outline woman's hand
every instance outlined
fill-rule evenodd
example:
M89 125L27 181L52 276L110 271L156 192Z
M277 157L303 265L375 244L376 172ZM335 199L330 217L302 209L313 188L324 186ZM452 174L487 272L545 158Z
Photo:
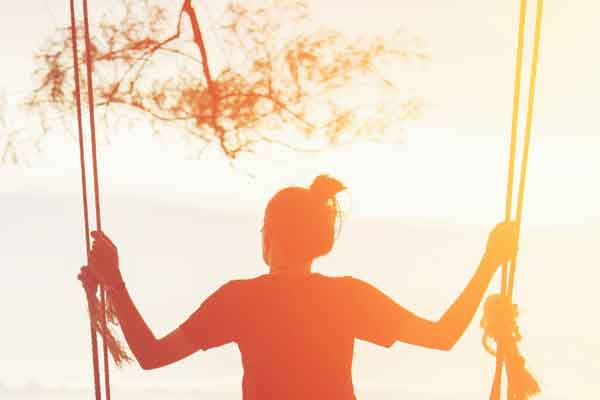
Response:
M490 265L497 267L507 262L515 257L518 249L517 236L518 236L516 223L512 222L501 222L490 232L485 253L484 258Z
M113 288L123 284L123 279L119 267L118 252L116 247L108 237L102 231L95 231L91 233L94 240L92 245L90 257L90 272L102 285L108 288Z

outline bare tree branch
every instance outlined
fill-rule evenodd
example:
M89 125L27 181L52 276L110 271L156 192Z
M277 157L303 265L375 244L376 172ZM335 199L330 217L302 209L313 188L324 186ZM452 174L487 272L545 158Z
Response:
M420 114L420 101L400 93L376 67L381 64L393 65L410 60L427 59L416 44L377 37L349 37L328 29L308 30L309 9L303 1L277 0L266 5L246 6L234 1L228 5L216 28L228 55L225 64L211 56L203 35L208 28L202 26L191 0L183 0L180 8L174 9L169 2L146 1L124 1L121 18L105 17L92 31L96 107L133 109L166 127L175 127L184 135L209 143L217 143L227 157L234 158L241 152L253 152L260 142L300 150L305 138L324 139L330 145L338 145L360 138L379 140L385 137L387 127ZM73 112L73 66L69 36L64 29L58 29L37 55L39 66L35 73L39 85L27 100L27 106L45 116L49 108L65 113ZM106 112L106 123L110 123L112 113Z

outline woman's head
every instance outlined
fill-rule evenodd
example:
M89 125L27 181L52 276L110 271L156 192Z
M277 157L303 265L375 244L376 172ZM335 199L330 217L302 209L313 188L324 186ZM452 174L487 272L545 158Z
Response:
M263 257L266 263L273 267L273 263L278 263L282 267L309 262L318 257L325 255L332 249L334 240L336 223L339 213L335 195L345 189L341 182L326 175L317 176L309 188L295 187L284 188L275 194L269 202L265 211L263 231Z

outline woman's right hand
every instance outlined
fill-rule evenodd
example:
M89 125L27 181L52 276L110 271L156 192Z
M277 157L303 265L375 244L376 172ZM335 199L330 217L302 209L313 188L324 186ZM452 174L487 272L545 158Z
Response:
M518 249L517 237L518 235L516 222L503 222L496 225L494 229L490 232L484 257L487 262L495 267L506 263L515 257Z
M90 271L97 280L103 285L107 287L115 287L121 285L123 280L119 267L118 251L116 247L110 239L101 231L95 231L91 233L93 240L90 257Z

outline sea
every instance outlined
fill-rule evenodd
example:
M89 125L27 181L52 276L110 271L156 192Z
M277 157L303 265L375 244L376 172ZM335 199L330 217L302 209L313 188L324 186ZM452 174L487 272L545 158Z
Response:
M0 210L0 309L1 313L0 360L0 400L63 399L93 399L93 385L89 330L83 293L75 275L85 260L79 197L40 194L3 194ZM133 299L156 336L166 335L187 317L207 295L229 279L255 276L267 272L260 256L261 216L125 197L104 200L105 230L119 247L121 268ZM600 257L600 225L594 224L571 227L543 228L523 226L514 301L519 305L519 323L523 338L520 346L529 366L541 384L542 392L537 398L545 400L600 399L600 324L597 316ZM404 219L350 217L345 221L333 253L316 261L313 270L328 275L351 275L370 282L410 310L426 318L438 319L463 289L482 256L490 226L465 225L458 221L432 221ZM487 398L492 381L494 360L481 346L480 309L464 335L451 351L435 351L397 342L390 350L361 342L356 343L353 374L357 399L446 399L479 400ZM241 369L239 352L234 344L199 353L179 363L154 371L143 371L135 364L109 367L113 400L205 399L224 400L241 399ZM489 292L497 291L497 277Z

